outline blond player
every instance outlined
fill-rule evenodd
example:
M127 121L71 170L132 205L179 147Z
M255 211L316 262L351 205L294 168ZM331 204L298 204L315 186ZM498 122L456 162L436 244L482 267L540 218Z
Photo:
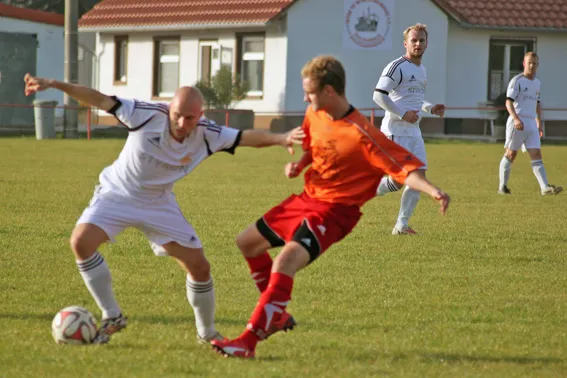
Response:
M427 79L426 70L421 62L428 43L428 33L425 25L419 23L407 28L403 34L406 51L405 55L393 61L385 67L376 86L373 98L376 103L386 111L381 126L381 131L386 134L389 138L409 151L425 164L421 169L425 172L427 165L427 161L424 143L419 125L421 111L443 117L446 107L442 104L433 105L424 100ZM391 233L395 235L406 234L417 234L408 223L419 200L420 193L407 185L402 195L400 209L397 221ZM385 176L381 181L377 190L377 195L382 195L399 190L403 185L389 176Z

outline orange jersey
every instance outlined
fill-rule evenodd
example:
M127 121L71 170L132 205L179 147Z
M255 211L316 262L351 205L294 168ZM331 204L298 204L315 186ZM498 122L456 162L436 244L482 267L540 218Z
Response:
M303 144L303 150L312 154L312 163L305 175L305 192L311 197L321 201L361 206L375 196L379 182L383 175L388 174L397 182L404 183L410 172L425 165L406 150L389 139L369 122L366 117L354 108L342 119L332 120L325 111L314 111L309 105L302 126L306 134Z

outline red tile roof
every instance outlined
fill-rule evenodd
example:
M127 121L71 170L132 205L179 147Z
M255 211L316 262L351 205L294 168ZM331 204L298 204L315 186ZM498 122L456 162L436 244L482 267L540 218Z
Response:
M79 28L144 27L154 27L174 25L227 25L265 23L275 17L292 4L296 0L103 0L87 13L83 15L79 22Z
M567 30L567 0L431 0L458 22L464 26L495 28L548 29L553 30Z
M64 16L59 14L48 12L29 9L0 3L0 17L4 17L17 19L24 20L32 22L42 23L60 26L64 26Z

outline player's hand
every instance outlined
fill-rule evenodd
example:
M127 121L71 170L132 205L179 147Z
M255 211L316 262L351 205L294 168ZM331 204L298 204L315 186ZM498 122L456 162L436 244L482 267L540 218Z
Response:
M302 127L297 127L285 134L284 135L284 141L282 145L287 149L289 153L293 155L294 154L294 150L293 145L296 144L302 144L303 140L305 137L305 133Z
M291 163L287 163L284 170L285 172L286 177L290 178L294 178L298 176L300 172L298 168L298 164L295 162L289 162Z
M445 215L449 205L450 201L450 196L446 193L440 190L438 190L433 196L434 199L441 205L440 210L440 212L444 215Z
M543 136L543 131L542 129L538 127L539 137L542 138Z
M443 104L435 104L431 109L431 114L436 115L440 117L443 117L445 112L445 105Z
M402 120L412 124L417 122L419 118L418 111L410 110L409 110L403 115Z
M514 121L514 125L515 129L519 130L523 130L524 128L523 122L522 122L520 118L516 118Z
M51 87L51 80L33 76L28 73L24 76L25 88L25 95L28 96L37 92L43 91Z

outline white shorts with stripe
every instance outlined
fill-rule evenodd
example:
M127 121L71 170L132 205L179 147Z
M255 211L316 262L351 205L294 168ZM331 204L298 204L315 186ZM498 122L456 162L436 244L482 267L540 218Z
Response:
M425 165L421 169L427 169L427 160L424 141L421 136L405 136L391 135L387 135L389 139L390 139L410 152L420 160Z
M115 241L115 237L127 227L133 227L143 232L149 240L151 248L157 256L167 256L166 250L162 246L170 242L174 242L189 248L202 248L202 244L193 227L184 217L173 194L167 200L156 203L142 203L120 197L111 192L102 193L98 186L88 206L83 212L76 224L90 223L100 227L107 235L111 243Z
M506 132L506 140L504 146L506 148L513 151L518 151L521 147L523 143L527 149L541 149L541 142L537 125L536 120L532 118L520 117L521 120L524 126L524 130L517 130L514 126L514 122L511 116L507 119Z

